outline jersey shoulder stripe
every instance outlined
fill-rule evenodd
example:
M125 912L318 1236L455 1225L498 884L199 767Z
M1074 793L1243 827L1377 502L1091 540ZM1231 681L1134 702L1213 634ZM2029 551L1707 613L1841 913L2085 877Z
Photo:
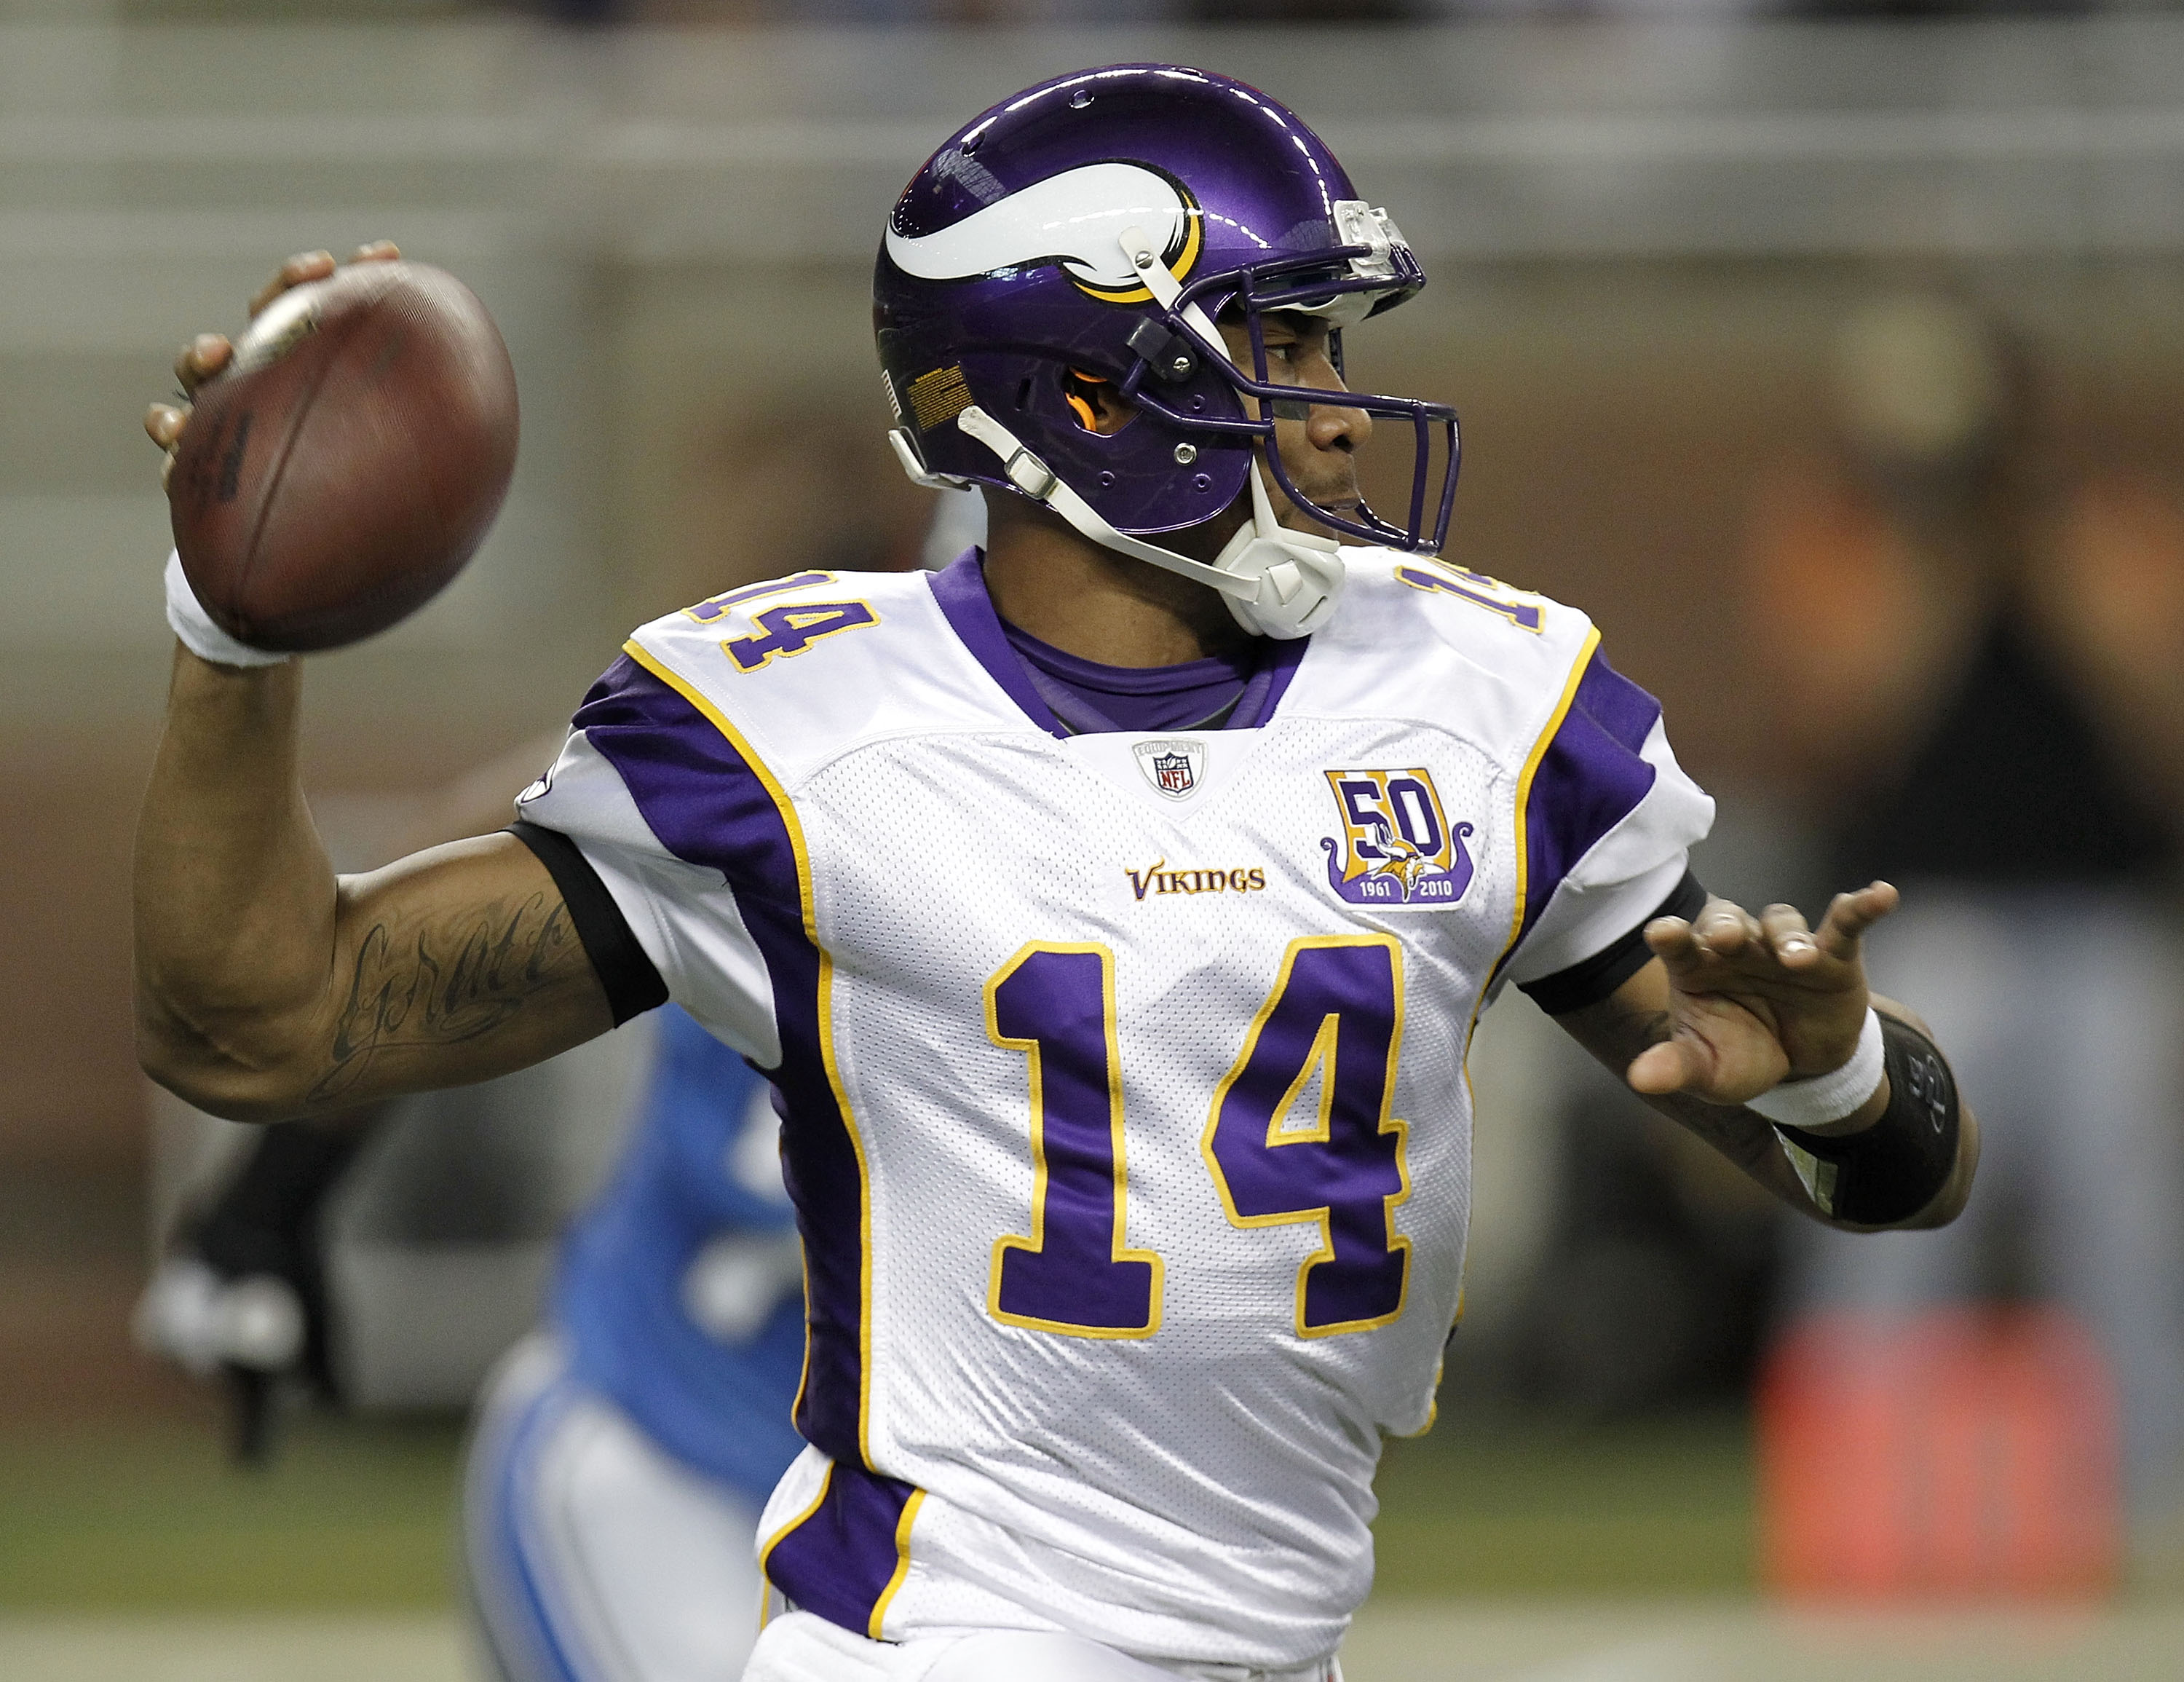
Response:
M1660 705L1643 690L1613 670L1599 650L1596 636L1578 670L1568 705L1543 744L1524 808L1526 869L1518 938L1522 941L1575 865L1640 805L1658 780L1658 768L1644 756L1646 743L1661 718Z
M829 1237L808 1252L811 1335L796 1417L800 1431L838 1459L864 1463L869 1357L870 1222L864 1147L833 1057L832 958L817 940L811 862L795 806L749 742L697 686L633 639L627 654L599 681L573 719L575 727L616 770L660 845L682 861L721 872L767 968L781 1050L780 1064L768 1072L788 1109L783 1139L794 1193L811 1228Z

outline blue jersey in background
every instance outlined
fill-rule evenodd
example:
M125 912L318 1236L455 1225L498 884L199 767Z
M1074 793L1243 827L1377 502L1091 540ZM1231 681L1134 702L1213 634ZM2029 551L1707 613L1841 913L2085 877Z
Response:
M655 1061L640 1113L611 1182L571 1229L563 1248L554 1304L574 1376L610 1398L666 1451L762 1502L804 1442L789 1420L805 1351L800 1256L781 1174L771 1086L676 1005L657 1011Z

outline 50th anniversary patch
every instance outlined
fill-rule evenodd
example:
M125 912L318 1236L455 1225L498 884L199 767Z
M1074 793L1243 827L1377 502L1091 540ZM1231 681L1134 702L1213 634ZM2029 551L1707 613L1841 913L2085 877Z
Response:
M1462 899L1475 868L1463 840L1474 833L1473 823L1450 824L1429 772L1424 767L1329 770L1325 774L1338 809L1342 836L1322 838L1329 886L1345 903L1390 906L1445 908Z

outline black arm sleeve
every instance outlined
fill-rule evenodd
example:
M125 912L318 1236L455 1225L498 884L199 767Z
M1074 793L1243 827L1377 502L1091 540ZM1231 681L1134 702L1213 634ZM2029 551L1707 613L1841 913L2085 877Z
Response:
M1962 1109L1953 1072L1937 1047L1919 1028L1883 1012L1880 1018L1891 1097L1884 1113L1872 1127L1853 1134L1830 1137L1778 1124L1775 1131L1792 1150L1791 1160L1822 1212L1865 1226L1893 1226L1919 1212L1939 1194L1955 1169Z
M507 829L539 859L562 894L572 924L604 990L617 1026L667 1001L668 989L604 884L577 844L560 832L519 819Z
M1518 986L1550 1015L1562 1015L1603 1000L1645 966L1653 955L1641 935L1646 924L1663 916L1693 919L1707 902L1708 894L1693 873L1687 870L1670 895L1641 922L1602 951L1570 966L1529 983L1519 983Z

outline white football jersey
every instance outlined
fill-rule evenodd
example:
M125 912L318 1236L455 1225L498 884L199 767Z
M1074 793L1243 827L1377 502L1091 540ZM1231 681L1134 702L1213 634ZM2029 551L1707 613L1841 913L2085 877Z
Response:
M1068 1630L1144 1657L1286 1668L1331 1653L1372 1579L1373 1475L1384 1434L1423 1430L1459 1299L1469 1199L1468 1038L1494 988L1579 963L1632 930L1675 888L1713 805L1675 765L1652 700L1606 666L1581 613L1438 561L1355 549L1339 615L1309 641L1283 645L1247 728L1067 737L1028 682L969 560L940 574L805 574L734 591L643 628L579 710L566 750L521 810L582 847L679 1004L770 1074L783 1096L785 1165L805 1245L810 1344L797 1422L812 1446L777 1490L761 1532L766 1573L789 1601L876 1639L983 1627Z

